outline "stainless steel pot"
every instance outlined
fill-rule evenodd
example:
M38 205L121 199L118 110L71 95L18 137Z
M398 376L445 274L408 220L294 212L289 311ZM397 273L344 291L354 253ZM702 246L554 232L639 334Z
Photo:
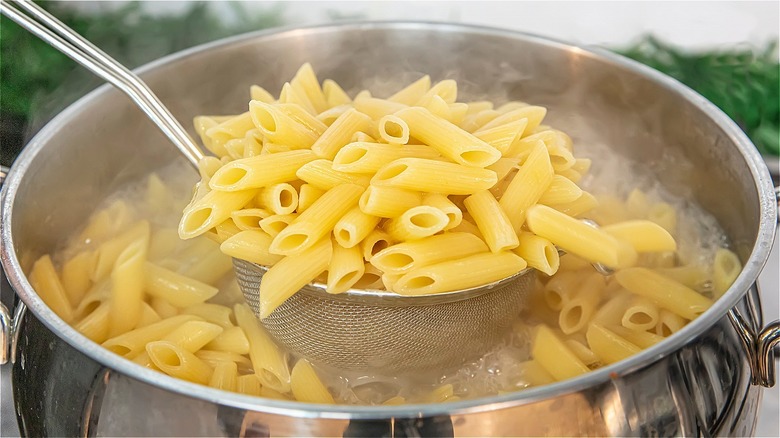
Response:
M768 171L759 154L735 124L709 102L672 79L606 51L581 48L525 34L469 26L421 23L364 23L250 34L186 51L144 67L141 75L181 121L203 113L236 113L243 109L251 83L277 90L303 62L310 61L322 78L335 78L347 88L369 86L380 92L384 83L400 83L409 72L426 72L435 78L456 77L464 95L520 99L550 107L549 121L562 129L582 121L595 128L574 140L607 142L615 151L646 163L672 192L692 197L718 218L746 265L731 289L706 313L666 341L627 360L565 382L494 397L443 404L382 407L323 406L252 398L179 381L130 363L92 343L58 318L33 291L24 274L37 256L50 250L84 220L101 199L119 186L180 157L120 92L104 86L65 110L32 140L11 170L2 193L2 264L21 301L13 317L3 315L4 344L10 344L15 401L22 433L29 435L244 435L558 435L748 435L753 431L761 386L774 384L772 346L778 342L778 322L764 330L755 281L767 258L775 234L777 202Z

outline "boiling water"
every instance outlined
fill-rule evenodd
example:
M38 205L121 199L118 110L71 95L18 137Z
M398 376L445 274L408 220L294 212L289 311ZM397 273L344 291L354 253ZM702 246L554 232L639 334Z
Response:
M441 401L445 399L479 397L520 390L529 386L521 363L530 359L530 329L536 321L534 315L525 314L509 336L483 356L453 370L446 371L438 370L406 377L350 372L319 367L317 371L338 402L350 404L379 404L394 396L404 397L407 402ZM670 196L649 174L627 160L610 152L606 145L589 144L577 149L578 155L593 158L593 171L579 184L596 195L605 193L623 198L634 188L642 189L651 200L668 202L678 210L678 252L690 261L710 267L715 251L726 243L725 236L713 218L691 202ZM182 159L156 173L167 188L169 200L161 205L149 205L145 202L149 183L145 179L126 187L105 201L104 207L121 200L132 208L123 220L129 223L142 219L148 220L153 226L152 246L157 235L153 230L167 230L169 237L176 228L183 208L187 203L197 176ZM221 292L210 301L218 304L229 305L243 300L231 270L218 283ZM198 262L186 254L193 245L214 244L204 237L177 243L177 261L170 269L183 270ZM96 242L72 240L69 244L67 254L63 251L55 256L55 260L64 261L77 250L96 247ZM436 399L431 392L445 385L453 385ZM629 174L634 185L629 187L624 180ZM290 365L297 359L290 357Z

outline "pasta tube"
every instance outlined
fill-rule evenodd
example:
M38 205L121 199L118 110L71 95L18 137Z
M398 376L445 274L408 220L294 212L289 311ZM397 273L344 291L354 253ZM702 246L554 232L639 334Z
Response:
M338 171L350 173L375 173L385 165L397 159L411 157L432 159L440 156L437 151L427 146L421 145L408 145L386 144L363 142L352 142L343 147L335 156L333 160L333 168Z
M409 128L410 135L426 143L453 161L461 165L482 168L494 163L502 156L497 149L457 126L433 114L425 108L413 107L398 111L394 115L405 121Z
M638 256L631 246L616 239L602 230L595 228L546 206L536 205L528 208L527 219L527 225L533 233L549 240L558 247L592 262L602 263L610 267L624 267L634 265Z
M386 223L385 229L390 236L399 241L415 240L430 236L443 230L449 224L449 219L444 212L436 208L425 205L412 207L396 218L392 219Z
M371 180L371 184L377 186L381 185L395 187L415 191L430 192L446 194L469 195L481 190L486 190L492 187L497 181L497 176L495 172L477 167L469 167L447 162L416 158L403 158L394 161L382 167Z
M521 232L518 237L518 247L512 251L525 260L529 266L549 276L553 275L558 271L560 264L560 259L558 249L548 240L529 232Z
M664 228L652 222L643 220L632 220L605 226L601 228L602 230L618 239L625 241L631 244L637 252L655 252L676 251L677 247L675 240Z
M500 199L499 203L511 222L515 232L519 232L525 221L528 209L536 203L551 184L553 177L553 172L547 150L542 143L536 143L529 156L509 184Z
M327 269L330 263L332 254L332 247L330 238L324 238L295 255L289 255L270 268L263 277L259 292L259 317L264 318L269 315L280 305L306 284L310 282Z
M468 233L451 232L433 236L424 239L392 245L376 253L371 259L370 263L383 272L398 274L404 273L416 268L438 263L444 261L462 258L479 253L488 252L488 247L480 238ZM442 248L447 248L447 251L442 251Z
M207 384L211 377L213 371L211 367L193 354L174 344L166 341L155 341L147 344L146 350L155 366L168 375L192 382L203 384Z
M591 324L586 333L588 344L592 351L599 357L600 361L606 364L611 364L620 361L637 353L641 350L635 345L607 329L597 324Z
M361 113L353 108L340 115L324 132L314 143L311 147L312 152L321 157L329 160L333 160L339 150L350 141L352 137L355 133L368 130L371 124L371 119L366 115Z
M327 287L327 293L336 294L344 292L350 288L363 276L365 269L362 253L360 248L354 246L350 248L341 247L338 243L333 246L333 254L328 268Z
M563 380L583 374L589 371L588 367L567 347L565 343L558 338L551 329L543 325L536 327L534 338L532 342L531 354L534 360L538 363L556 380Z
M516 248L519 244L518 236L515 232L509 219L497 201L488 190L484 190L475 193L464 200L464 204L474 220L491 251L495 253Z
M261 327L250 309L244 304L237 304L234 308L234 312L237 323L244 331L250 345L250 358L255 372L263 384L282 392L290 390L290 373L287 366L285 357L271 338Z
M619 284L628 290L636 294L647 298L664 308L688 320L694 319L709 308L712 304L711 300L681 284L645 268L635 267L616 272L615 277Z
M526 268L525 261L511 252L495 253L482 253L455 260L446 261L412 270L402 276L395 284L395 292L404 295L423 295L470 288L494 282L515 274Z
M49 255L44 255L36 261L28 277L32 286L44 302L61 318L67 323L73 322L74 312L59 278Z
M290 384L292 393L297 401L312 403L333 404L335 401L312 367L306 359L300 359L293 368L291 375L291 380Z
M250 189L256 189L279 183L291 181L296 179L296 172L305 164L315 160L319 157L309 150L293 150L291 151L274 153L236 160L228 163L220 168L209 181L209 186L214 190L235 192Z
M333 233L338 244L345 248L351 248L356 246L374 230L380 221L379 217L364 213L360 207L354 207L340 218L334 227ZM361 196L362 200L366 193Z
M144 275L145 289L149 295L160 298L165 300L175 307L183 308L202 303L217 294L218 289L202 282L196 280L190 277L179 274L151 263L147 262L144 266Z
M220 249L226 255L261 265L270 266L276 263L284 257L273 253L272 254L269 250L273 237L263 231L242 231L227 239L221 244Z

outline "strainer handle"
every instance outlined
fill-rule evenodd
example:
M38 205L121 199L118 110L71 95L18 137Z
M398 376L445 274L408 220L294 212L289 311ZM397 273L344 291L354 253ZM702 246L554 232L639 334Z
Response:
M205 155L198 145L148 86L135 74L40 7L28 0L11 1L7 0L0 0L0 13L1 13L50 45L122 91L132 99L136 104L174 144L194 167Z

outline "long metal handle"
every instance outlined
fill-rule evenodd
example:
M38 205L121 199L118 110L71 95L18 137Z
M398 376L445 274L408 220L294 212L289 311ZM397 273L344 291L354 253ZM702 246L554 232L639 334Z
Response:
M100 77L118 88L130 97L136 104L162 131L195 167L204 156L202 150L154 93L142 80L118 62L41 8L30 1L16 1L0 0L0 12L19 25ZM25 15L22 11L30 15Z

